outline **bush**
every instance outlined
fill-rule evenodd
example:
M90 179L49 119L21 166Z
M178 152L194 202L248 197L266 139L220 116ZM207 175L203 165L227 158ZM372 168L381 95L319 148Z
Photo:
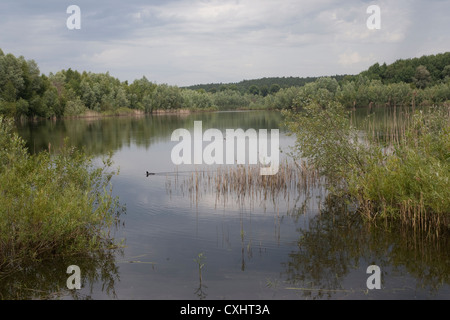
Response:
M360 211L370 218L379 217L396 220L438 232L442 228L450 228L450 108L431 109L427 111L416 111L409 120L410 125L401 128L399 136L389 142L378 140L367 135L361 136L351 124L348 115L343 106L336 102L331 101L324 107L315 102L306 107L303 112L283 111L289 131L296 134L297 140L293 155L297 157L304 157L326 177L329 189L334 194L351 198L359 205ZM387 132L384 136L390 136Z
M110 172L111 160L106 158L102 167L96 167L91 159L82 152L66 145L56 155L46 151L35 155L28 154L23 140L14 133L12 121L0 118L0 272L18 266L23 261L38 260L49 255L73 255L103 249L114 245L110 236L110 229L114 223L118 221L118 201L111 196L110 180L114 172Z
M287 111L281 111L285 119L285 124L291 133L296 134L297 139L294 149L293 156L299 158L305 158L324 176L328 178L329 183L335 184L339 184L345 181L348 177L348 172L353 172L354 174L361 175L365 169L365 163L375 155L373 150L367 148L364 144L360 143L357 130L352 127L348 115L349 113L339 102L329 101L324 107L315 101L303 108L301 112Z

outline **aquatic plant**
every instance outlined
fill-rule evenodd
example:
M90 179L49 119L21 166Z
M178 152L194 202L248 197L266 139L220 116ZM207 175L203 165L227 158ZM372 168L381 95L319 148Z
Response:
M280 163L278 172L274 175L260 175L261 165L221 165L203 170L195 170L190 172L186 175L182 173L175 173L166 176L166 190L170 195L175 190L180 190L182 194L190 197L193 203L198 204L202 196L206 194L213 194L215 197L215 205L223 204L225 206L233 198L238 205L242 205L248 200L252 206L255 201L262 202L271 202L276 204L280 201L289 202L291 197L295 199L299 193L307 193L311 188L320 184L320 179L317 170L303 161L290 161L286 159Z
M293 153L299 158L306 158L308 162L316 167L327 180L327 188L334 194L351 198L358 206L360 212L373 221L378 221L380 217L387 221L397 220L428 230L430 234L439 234L441 228L450 228L450 111L449 107L431 108L427 110L414 110L401 116L401 122L397 120L394 108L392 123L382 132L371 130L362 131L357 129L351 121L350 112L337 102L329 101L325 104L311 103L300 112L284 111L285 125L298 138Z

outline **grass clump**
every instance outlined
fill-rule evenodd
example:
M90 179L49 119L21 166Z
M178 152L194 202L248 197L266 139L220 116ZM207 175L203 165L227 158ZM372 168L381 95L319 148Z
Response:
M353 199L364 214L371 219L380 218L398 220L410 225L438 233L442 228L450 230L450 110L446 108L431 108L426 111L420 110L404 115L409 121L402 120L402 125L395 127L395 132L361 132L352 125L350 112L337 102L330 101L325 104L312 103L300 112L284 111L285 123L291 133L296 134L297 140L293 155L297 157L304 157L326 177L330 191L335 194Z
M104 161L103 167L95 166L92 159L80 151L66 144L56 154L50 154L50 149L34 155L28 153L23 140L13 132L13 124L11 120L0 117L0 273L18 267L25 261L36 261L49 256L60 256L82 254L95 250L111 247L112 241L110 234L112 225L118 221L118 200L112 197L110 180L115 173L109 170L112 164L110 157Z

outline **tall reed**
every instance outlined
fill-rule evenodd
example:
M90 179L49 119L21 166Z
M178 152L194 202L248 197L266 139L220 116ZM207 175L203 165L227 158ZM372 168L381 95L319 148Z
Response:
M450 107L446 107L419 109L413 110L407 107L395 107L387 109L380 126L373 114L369 116L363 124L355 124L355 118L351 115L338 103L331 101L324 105L314 103L297 113L290 111L284 112L287 128L297 136L296 148L298 157L304 157L319 169L321 175L327 177L328 190L340 196L349 196L357 203L360 212L372 221L398 221L426 230L431 234L439 234L441 230L450 228Z
M175 185L172 184L172 176L166 176L166 189L171 195L174 189L180 189L183 195L187 195L196 205L204 194L214 194L216 206L221 203L225 206L231 198L235 199L236 203L243 205L247 200L254 204L255 201L270 201L274 203L280 200L288 202L290 198L301 192L306 192L310 189L320 184L320 178L317 171L311 166L304 161L297 162L286 160L280 164L278 173L274 175L260 175L261 165L224 165L204 170L196 170L192 172L187 176L180 176L176 174L175 181Z

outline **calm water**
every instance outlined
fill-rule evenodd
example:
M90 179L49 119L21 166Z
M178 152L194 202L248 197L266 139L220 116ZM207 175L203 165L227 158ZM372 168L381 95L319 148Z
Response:
M19 132L27 141L29 149L37 152L48 147L49 141L54 149L68 136L71 143L98 157L113 150L114 167L120 167L120 174L113 178L114 193L126 207L126 212L120 217L123 223L116 232L116 239L123 239L125 246L121 251L108 254L96 254L90 257L74 257L56 261L46 261L16 273L0 286L3 297L14 296L23 298L42 297L73 299L312 299L450 299L450 263L448 238L432 242L420 234L409 234L404 230L386 230L365 225L357 216L351 216L339 200L327 198L325 190L319 187L292 191L270 199L242 197L232 193L218 199L216 194L208 190L199 192L194 199L181 185L194 171L203 169L192 165L179 167L178 177L173 172L178 169L171 162L171 151L176 143L169 140L174 129L181 128L192 130L194 120L202 120L203 128L232 129L279 129L280 113L252 111L247 112L222 112L181 116L164 116L129 118L86 119L30 123L20 127ZM70 291L65 288L67 278L66 269L71 263L80 266L82 275L82 290ZM382 286L380 290L368 290L366 268L374 264L380 266ZM283 157L294 140L280 131L280 145ZM21 283L27 290L19 289L13 283ZM146 171L159 173L146 178ZM199 263L204 264L199 278Z

